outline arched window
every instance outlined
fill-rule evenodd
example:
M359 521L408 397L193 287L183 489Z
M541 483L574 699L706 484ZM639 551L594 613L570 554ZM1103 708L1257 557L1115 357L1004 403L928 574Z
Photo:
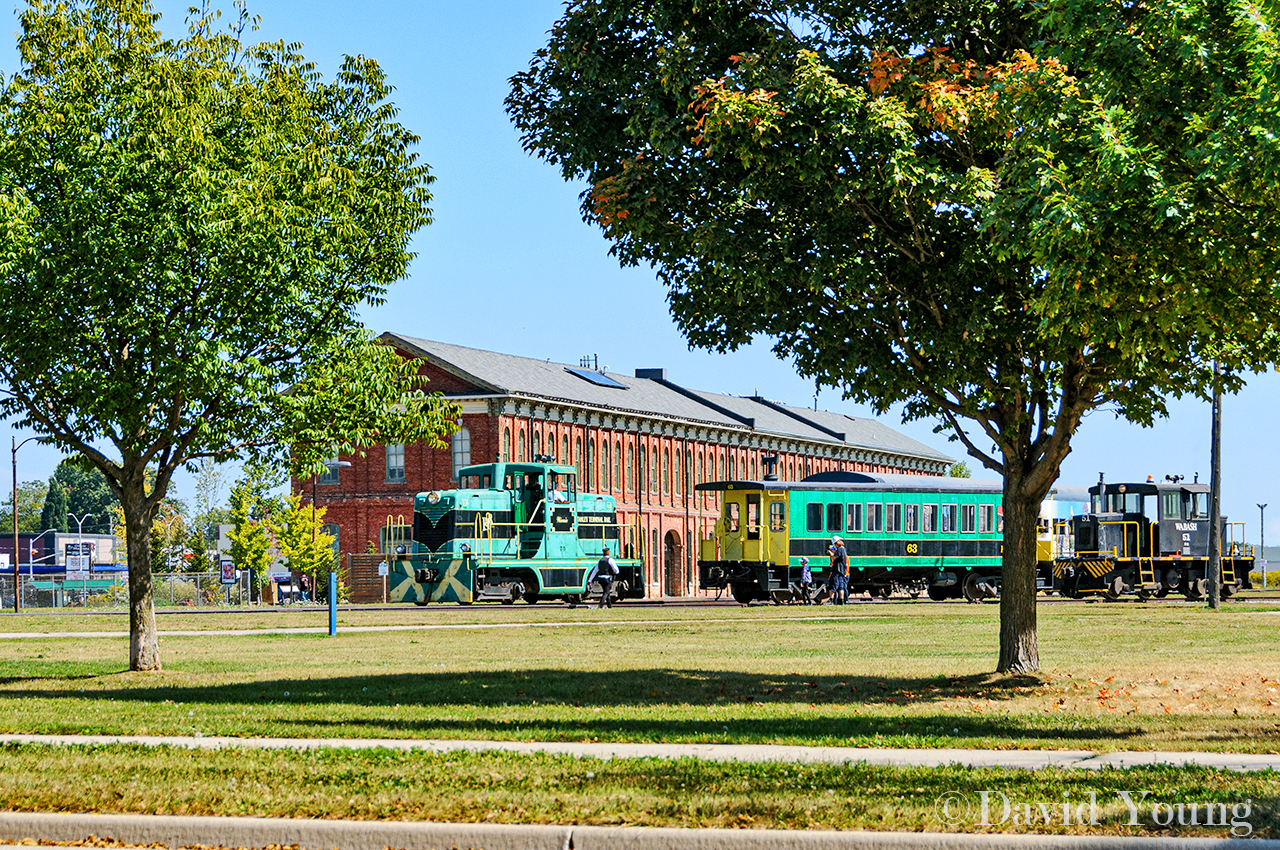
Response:
M648 468L646 461L646 446L642 444L639 447L639 460L637 472L637 489L642 493L645 489L645 480Z
M508 462L512 459L511 448L511 432L509 427L504 427L503 440L503 448L502 459L504 462Z
M601 441L600 445L602 453L600 467L601 490L605 492L612 492L612 482L610 475L611 466L610 461L610 447L607 438Z
M634 489L633 471L634 463L634 449L633 445L629 440L626 450L626 466L625 470L626 486L626 490L631 493Z
M517 448L518 456L518 460L522 462L526 461L526 434L523 426L521 426L518 435L518 444Z
M615 440L614 449L614 461L612 485L614 489L622 489L621 467L622 453L620 441Z
M698 455L697 479L697 483L703 483L706 481L705 474L706 467L705 466L705 455L701 450Z
M573 465L573 459L570 453L570 443L568 434L567 433L562 436L562 453L559 462L568 465Z
M651 493L657 493L660 485L659 455L655 447L650 453L651 459L651 465L649 487Z
M663 494L670 494L672 490L671 483L670 450L664 448L662 460L662 470Z
M730 480L734 480L735 478L736 465L734 456L730 453L728 460L728 476Z
M452 437L452 474L454 479L458 478L460 469L471 464L471 436L469 430L462 426Z
M589 483L591 477L590 467L585 464L586 459L582 456L582 442L580 436L575 439L575 452L574 456L576 463L580 468L585 466L586 479Z
M536 458L541 454L541 435L535 430L532 435L532 453L533 457L530 459L536 462Z

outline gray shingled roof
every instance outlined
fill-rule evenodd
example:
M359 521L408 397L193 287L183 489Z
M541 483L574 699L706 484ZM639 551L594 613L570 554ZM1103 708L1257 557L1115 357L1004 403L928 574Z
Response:
M751 397L739 397L686 389L666 380L631 377L610 372L606 375L624 388L601 386L568 371L569 365L438 342L387 332L379 339L432 362L487 391L498 394L563 401L593 407L670 418L799 439L909 455L947 463L953 459L872 419L858 419L826 411L815 411Z

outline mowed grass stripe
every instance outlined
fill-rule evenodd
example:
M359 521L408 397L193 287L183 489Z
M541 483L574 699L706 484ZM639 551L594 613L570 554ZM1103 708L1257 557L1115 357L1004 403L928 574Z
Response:
M1277 751L1280 728L1280 641L1269 619L1235 608L1216 613L1189 606L1047 606L1039 613L1043 677L991 677L998 631L997 605L902 605L828 613L771 608L633 609L615 622L618 611L572 611L587 628L487 629L488 624L543 624L566 619L567 610L519 606L502 610L430 609L431 624L487 626L417 632L225 635L213 631L162 637L163 673L137 675L123 671L126 640L77 637L7 643L0 665L0 732L45 733L699 742L859 746ZM421 625L425 612L410 610L350 612L349 625ZM213 615L215 625L233 628L232 615Z

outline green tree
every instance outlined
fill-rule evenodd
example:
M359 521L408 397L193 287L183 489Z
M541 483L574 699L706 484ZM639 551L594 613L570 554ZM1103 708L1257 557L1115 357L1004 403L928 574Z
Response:
M429 173L412 149L418 138L397 123L386 78L375 60L348 56L334 80L325 82L291 44L249 42L255 21L240 4L227 29L207 3L192 10L184 38L162 37L157 14L146 0L29 0L21 12L18 70L0 85L0 311L7 319L0 338L0 380L8 386L0 410L99 468L122 505L128 547L132 670L160 669L153 603L148 533L178 467L207 457L222 462L260 451L282 456L300 438L299 464L370 439L415 443L448 431L455 409L426 394L410 363L393 363L358 322L358 308L379 301L408 268L410 235L430 221ZM331 369L344 375L339 398L321 398ZM353 410L363 414L355 431L343 431ZM148 465L155 470L154 487L145 484Z
M280 555L287 560L291 571L300 575L308 575L312 588L318 588L317 579L322 573L327 575L335 560L334 539L332 535L321 531L326 508L316 508L309 502L304 504L300 494L287 497L287 506L285 511L277 516L272 527Z
M54 530L64 533L68 531L68 503L66 489L55 477L51 477L47 488L45 500L40 515L41 530Z
M262 512L262 495L251 479L243 479L234 485L231 494L231 511L233 527L229 535L232 542L230 556L240 570L249 570L260 601L269 578L269 570L272 560L272 541L269 531L269 522Z
M18 483L17 494L17 523L19 532L37 532L44 529L39 528L42 515L42 508L48 492L48 485L40 481L28 481ZM12 490L10 498L0 507L0 511L12 519L14 509Z
M219 566L207 539L201 529L193 526L189 531L186 540L186 571L197 574L212 572L218 570Z
M947 475L953 478L971 478L971 473L968 464L964 461L958 461L949 467Z
M622 264L650 264L667 286L673 315L691 344L726 351L764 334L803 374L880 408L902 405L908 418L939 417L975 460L1004 478L1004 534L999 671L1024 672L1039 669L1035 576L1037 515L1085 412L1105 404L1144 425L1162 414L1165 395L1209 391L1215 355L1228 367L1218 385L1237 389L1241 373L1274 359L1276 310L1273 244L1275 206L1256 203L1266 180L1236 178L1232 169L1275 174L1275 119L1256 103L1265 89L1274 101L1275 33L1253 5L1232 5L1229 24L1184 41L1186 14L1167 16L1164 7L1091 2L916 4L872 0L762 3L749 0L586 0L570 5L527 71L514 76L507 106L527 149L559 166L566 179L585 180L582 214L603 229ZM1232 109L1201 109L1225 88L1238 93L1236 131L1254 119L1262 130L1214 134L1218 147L1195 153L1196 135L1133 136L1137 123L1193 119L1177 97L1198 86L1190 107L1218 117ZM1110 52L1118 42L1135 65L1092 80L1099 63L1124 63ZM1141 101L1120 88L1121 70L1145 79ZM1161 86L1181 70L1193 75L1160 98ZM1201 67L1191 54L1204 46L1218 52ZM1084 258L1066 260L1082 239L1093 243ZM1179 9L1209 9L1209 1L1190 0ZM1082 15L1091 25L1085 37L1074 29ZM1119 129L1106 123L1129 106ZM1124 31L1125 20L1141 21L1140 32ZM1145 161L1131 170L1126 154Z
M52 477L61 484L66 493L67 511L81 518L88 517L84 522L83 529L86 533L109 533L111 508L119 502L101 471L88 465L81 457L62 459ZM74 526L68 524L68 531Z

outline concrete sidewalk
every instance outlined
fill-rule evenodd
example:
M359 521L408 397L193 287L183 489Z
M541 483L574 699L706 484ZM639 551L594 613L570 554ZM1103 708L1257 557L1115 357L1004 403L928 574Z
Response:
M1086 750L1002 750L826 747L749 744L534 742L486 740L410 739L247 738L226 737L0 734L0 744L96 745L116 743L201 749L246 748L277 749L386 749L443 753L497 751L526 754L541 753L603 759L624 758L693 758L716 761L858 764L903 767L1001 767L1027 769L1064 768L1103 769L1156 765L1199 766L1238 771L1280 770L1280 755L1207 752L1137 751L1098 753Z

